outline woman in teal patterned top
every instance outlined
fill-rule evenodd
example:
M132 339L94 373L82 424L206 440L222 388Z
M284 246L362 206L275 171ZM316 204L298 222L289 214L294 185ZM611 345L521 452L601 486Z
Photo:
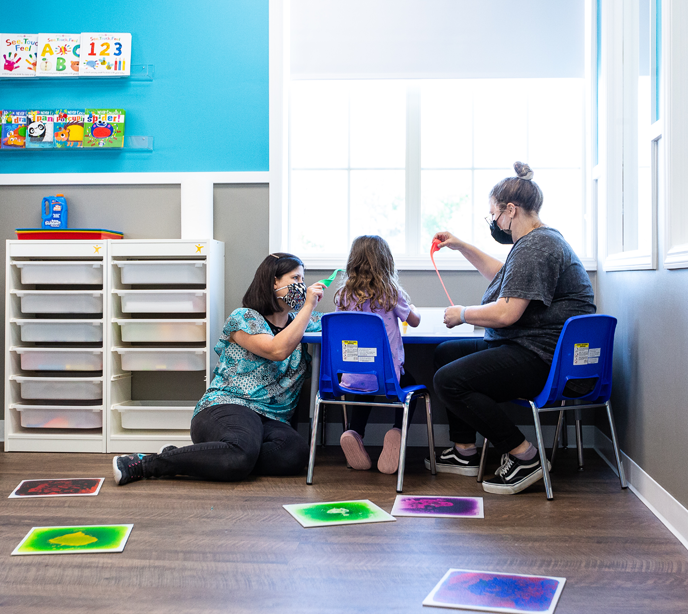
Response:
M319 331L321 314L313 310L322 297L324 285L317 283L305 288L303 262L292 254L276 253L268 256L260 265L242 301L243 307L230 314L215 350L220 357L211 384L197 405L191 423L192 445L182 447L166 446L157 454L116 456L113 460L114 479L119 486L142 478L184 475L219 481L239 481L253 472L264 475L292 475L304 470L308 455L308 444L288 423L297 405L300 392L310 366L310 358L299 343L305 331Z

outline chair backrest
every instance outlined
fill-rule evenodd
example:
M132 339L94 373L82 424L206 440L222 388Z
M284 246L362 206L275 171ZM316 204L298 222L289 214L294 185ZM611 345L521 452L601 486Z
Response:
M615 317L594 314L572 317L566 321L558 341L548 379L542 391L533 401L538 408L563 400L581 400L589 404L606 403L611 396L614 334L617 322Z
M384 321L378 314L344 311L324 314L322 318L322 343L319 390L322 399L331 399L347 394L383 395L396 401L404 398L397 377ZM373 376L377 384L377 390L360 391L341 387L339 375L345 373Z

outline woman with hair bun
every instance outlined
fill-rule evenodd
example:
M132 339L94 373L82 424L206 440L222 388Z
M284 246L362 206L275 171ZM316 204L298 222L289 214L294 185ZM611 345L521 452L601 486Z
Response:
M436 348L434 389L448 410L450 437L454 445L437 456L437 471L473 476L478 474L479 456L476 447L476 432L481 433L502 455L502 463L492 479L483 481L484 491L499 494L516 494L542 478L542 468L538 450L530 443L502 410L499 403L519 398L532 398L540 393L546 382L559 336L566 320L573 316L595 313L594 293L584 267L570 246L558 231L545 225L539 216L544 194L533 180L533 172L527 164L517 162L513 165L517 176L504 179L493 187L489 196L490 218L486 218L493 238L501 244L514 244L504 263L492 257L448 232L438 232L434 238L440 241L439 246L457 250L490 282L480 305L448 307L443 320L449 329L463 322L485 327L484 340L463 339L442 343Z

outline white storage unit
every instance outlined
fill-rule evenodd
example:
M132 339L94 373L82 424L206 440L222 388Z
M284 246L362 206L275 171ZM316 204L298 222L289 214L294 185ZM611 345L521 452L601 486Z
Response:
M211 378L217 358L212 350L221 332L224 321L224 244L216 241L158 240L125 240L111 242L106 270L109 319L108 331L107 376L110 393L107 403L107 451L115 453L138 452L156 452L165 443L181 446L190 443L189 428L195 406ZM191 385L174 394L168 390L182 378ZM155 385L143 385L154 380ZM144 393L145 399L135 397Z
M104 375L105 349L105 306L104 296L108 241L34 241L7 241L6 281L5 366L5 451L106 452L106 410L107 387Z

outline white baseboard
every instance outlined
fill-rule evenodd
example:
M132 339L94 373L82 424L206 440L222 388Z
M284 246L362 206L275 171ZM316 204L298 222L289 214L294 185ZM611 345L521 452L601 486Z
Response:
M688 550L688 510L627 455L621 451L622 461L627 481L630 489L669 530L681 543ZM611 440L601 431L596 428L594 448L598 453L610 466L616 475L618 473Z

